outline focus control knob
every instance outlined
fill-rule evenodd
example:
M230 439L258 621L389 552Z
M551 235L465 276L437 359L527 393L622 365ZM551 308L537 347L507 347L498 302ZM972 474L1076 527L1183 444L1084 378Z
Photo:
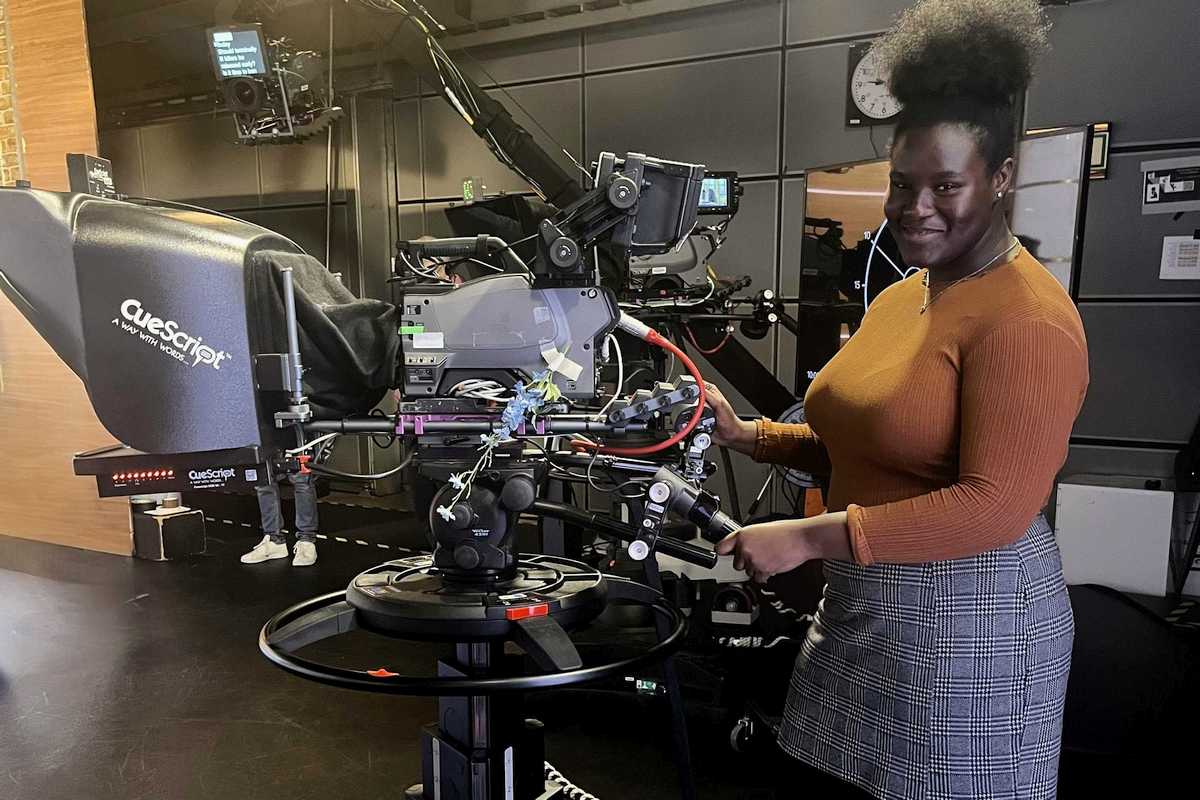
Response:
M466 530L471 526L474 515L470 507L464 503L457 503L451 510L451 519L447 522L450 528L456 530Z
M564 236L557 239L552 243L549 249L551 261L560 270L574 269L579 259L579 250L574 241Z
M482 556L472 544L461 544L454 549L453 556L456 565L464 570L472 570L478 567L482 561Z
M636 182L627 176L617 176L610 182L607 193L610 203L616 208L622 210L629 210L638 200L638 188Z

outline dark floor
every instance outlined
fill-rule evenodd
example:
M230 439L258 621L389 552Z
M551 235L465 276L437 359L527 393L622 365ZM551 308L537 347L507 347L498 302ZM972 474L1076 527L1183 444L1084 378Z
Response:
M324 538L316 568L294 570L285 560L245 567L236 560L260 535L242 523L237 499L209 509L209 554L182 562L155 563L0 537L0 797L4 800L184 800L218 798L241 800L396 800L419 773L418 731L435 716L432 700L355 693L310 683L278 671L257 652L256 637L264 620L293 602L344 587L352 575L397 553L396 545L419 546L420 538L397 536L395 519L338 518L339 510L322 507ZM1146 788L1141 776L1170 774L1173 760L1111 753L1138 747L1098 732L1145 740L1135 725L1158 726L1142 712L1169 702L1158 681L1144 679L1144 667L1128 660L1109 662L1110 655L1137 657L1165 640L1156 626L1146 630L1147 640L1132 640L1141 611L1073 592L1079 631L1066 735L1081 745L1065 754L1060 797L1110 797L1114 774ZM572 780L605 800L678 797L663 703L564 691L532 698L530 711L547 722L547 758ZM694 714L690 725L700 799L768 799L769 760L732 753L722 720ZM437 653L433 646L396 643L356 634L330 653L351 660L366 658L400 672L428 673ZM1161 693L1144 698L1131 696L1143 686ZM1129 712L1119 712L1113 698L1128 699ZM1200 674L1194 674L1191 692L1200 692ZM598 632L599 637L628 637L616 631ZM1194 734L1200 719L1185 720Z
M418 729L435 718L433 700L355 693L310 683L281 672L257 653L256 636L266 618L296 601L343 587L355 573L388 558L378 539L365 545L324 540L316 568L296 570L283 560L251 567L236 561L257 539L257 532L218 521L210 524L209 555L178 562L157 563L98 554L0 536L0 761L0 797L6 800L216 798L277 800L400 799L404 787L419 777ZM547 759L576 783L605 799L678 797L664 706L622 699L614 703L563 693L534 702L533 711L548 723ZM715 726L695 733L701 798L762 798L745 773L762 771L729 751L723 740L729 730ZM436 649L352 634L344 652L378 660L393 670L430 673Z

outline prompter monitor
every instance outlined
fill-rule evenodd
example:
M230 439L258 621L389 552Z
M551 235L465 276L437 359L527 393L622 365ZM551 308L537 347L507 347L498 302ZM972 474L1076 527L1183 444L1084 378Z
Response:
M267 72L265 53L265 42L261 24L219 27L208 29L208 43L215 71L220 80L242 77L265 76Z

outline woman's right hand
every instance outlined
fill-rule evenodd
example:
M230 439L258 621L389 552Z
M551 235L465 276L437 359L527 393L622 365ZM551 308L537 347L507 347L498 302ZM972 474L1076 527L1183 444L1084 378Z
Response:
M749 455L754 452L757 436L757 425L752 421L744 421L737 416L729 402L713 384L706 382L705 387L708 407L713 410L715 421L713 440L717 445L727 447Z

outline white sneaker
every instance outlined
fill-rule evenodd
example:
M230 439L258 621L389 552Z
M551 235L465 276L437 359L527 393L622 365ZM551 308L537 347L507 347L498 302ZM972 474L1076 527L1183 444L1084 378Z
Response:
M314 543L307 541L298 541L294 548L294 557L291 565L298 567L310 566L316 563L317 559L317 551Z
M288 554L288 548L286 543L273 543L269 535L265 535L261 541L250 551L241 557L241 562L247 564L253 564L275 559L286 558Z

